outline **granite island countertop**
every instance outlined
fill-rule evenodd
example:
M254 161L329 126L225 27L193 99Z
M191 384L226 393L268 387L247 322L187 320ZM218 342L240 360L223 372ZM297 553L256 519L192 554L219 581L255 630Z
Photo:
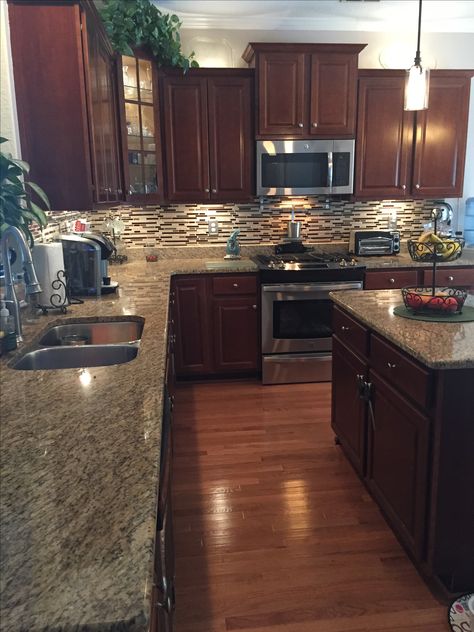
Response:
M399 317L392 312L395 306L404 304L400 290L366 290L362 292L350 290L346 291L331 292L330 296L335 303L375 332L378 333L427 366L436 369L461 369L474 368L474 322L427 322ZM469 295L465 304L474 307L474 296Z
M20 355L52 324L69 318L143 316L145 323L138 356L131 362L119 365L89 368L90 385L79 379L80 370L18 371L8 368L14 356L0 357L1 403L1 596L0 629L4 632L75 631L148 631L158 488L163 386L166 354L167 318L170 277L174 273L254 272L257 266L247 259L233 261L190 259L147 263L142 260L110 268L110 274L120 285L118 292L98 299L86 299L83 305L72 305L67 315L40 316L34 323L25 326L25 342L15 355Z

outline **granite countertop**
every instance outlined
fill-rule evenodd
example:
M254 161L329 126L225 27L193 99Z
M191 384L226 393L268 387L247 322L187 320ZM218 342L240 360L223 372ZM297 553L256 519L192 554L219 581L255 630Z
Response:
M412 260L404 244L399 255L390 256L356 257L359 262L366 266L368 270L373 269L384 269L416 267L427 268L431 268L431 264L424 262L417 262ZM454 261L444 263L440 261L437 265L441 267L453 267L474 266L474 248L465 248L460 258Z
M86 299L83 305L73 305L66 316L48 315L25 327L25 341L18 355L55 322L71 318L139 315L146 318L139 354L133 361L119 365L89 368L91 383L83 386L77 369L49 371L15 371L8 367L13 355L0 358L1 402L1 598L0 629L5 632L72 631L147 630L153 569L153 552L156 517L169 284L172 273L235 272L256 271L256 266L251 261L166 260L148 264L142 260L110 268L110 274L120 285L118 292L98 299Z
M346 291L332 292L330 296L334 302L371 329L383 336L428 367L442 369L474 368L474 322L456 323L429 322L407 319L393 314L394 307L403 303L400 290L367 290L363 291ZM474 307L474 296L468 296L466 304Z

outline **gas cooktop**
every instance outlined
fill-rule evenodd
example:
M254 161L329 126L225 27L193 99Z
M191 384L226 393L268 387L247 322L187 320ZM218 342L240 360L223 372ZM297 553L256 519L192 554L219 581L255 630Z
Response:
M258 255L256 258L261 270L268 270L295 271L302 270L316 270L329 269L334 270L348 267L359 268L363 267L351 256L344 253L326 253L309 250L302 253L288 253L268 255Z

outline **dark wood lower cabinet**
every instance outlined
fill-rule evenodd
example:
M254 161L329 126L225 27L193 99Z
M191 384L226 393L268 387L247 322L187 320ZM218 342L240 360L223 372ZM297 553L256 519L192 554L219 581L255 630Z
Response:
M367 328L369 352L365 356L357 347L357 329L346 326L344 342L337 335L333 337L333 391L332 426L343 450L420 572L438 593L446 598L455 594L472 591L474 584L474 496L470 491L474 480L472 390L474 382L474 369L432 369L418 362L387 340ZM335 307L336 318L354 319Z
M332 386L332 427L354 467L361 476L365 473L366 429L366 413L365 404L360 395L359 387L361 383L361 378L366 378L366 363L340 342L338 338L333 337L333 373L335 377Z
M175 304L175 327L176 331L175 358L176 373L178 377L225 375L244 373L255 373L258 369L260 353L258 331L259 309L257 276L253 274L235 275L201 275L177 277L173 282L173 288Z
M407 547L416 557L421 559L425 540L425 523L427 500L427 485L429 420L384 381L374 372L370 370L370 382L373 391L368 413L368 425L367 484L391 525Z

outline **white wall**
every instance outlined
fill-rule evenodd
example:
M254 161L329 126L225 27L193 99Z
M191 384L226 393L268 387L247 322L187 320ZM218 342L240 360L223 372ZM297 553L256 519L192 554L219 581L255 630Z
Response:
M2 145L1 150L5 153L10 153L15 157L20 158L20 146L16 110L15 93L13 87L13 73L11 59L11 52L8 19L8 7L6 1L0 0L0 136L9 139L9 142Z

